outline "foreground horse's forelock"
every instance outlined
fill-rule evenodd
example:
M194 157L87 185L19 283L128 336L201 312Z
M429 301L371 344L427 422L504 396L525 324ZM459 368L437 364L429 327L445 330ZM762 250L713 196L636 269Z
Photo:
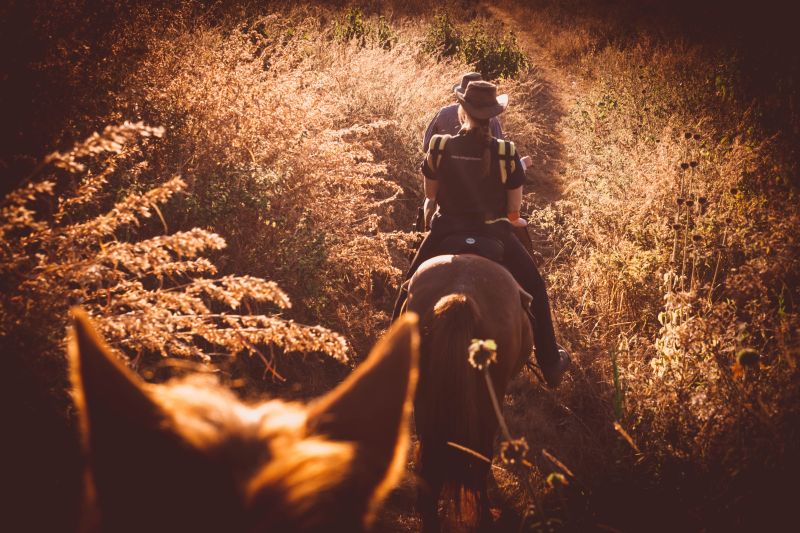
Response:
M140 531L246 532L279 531L360 531L369 524L381 500L402 474L409 440L408 427L417 374L418 340L415 315L398 322L374 348L369 357L342 385L307 407L275 400L251 406L238 401L232 393L207 376L195 376L161 385L147 385L119 361L94 330L85 312L74 310L75 324L68 344L74 389L87 457L87 531L127 532Z

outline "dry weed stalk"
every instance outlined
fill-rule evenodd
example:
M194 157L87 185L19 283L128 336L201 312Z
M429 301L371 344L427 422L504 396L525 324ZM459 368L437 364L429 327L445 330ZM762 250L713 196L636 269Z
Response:
M342 361L348 359L345 339L325 328L302 326L277 315L243 313L249 302L267 302L280 310L291 306L288 296L275 283L251 276L204 277L216 273L216 267L201 254L224 248L226 242L216 234L198 228L136 240L124 239L156 213L166 225L159 208L186 187L182 179L174 177L141 193L129 192L109 210L97 214L91 209L121 160L134 157L138 139L162 136L164 130L126 122L120 126L111 126L64 153L53 153L45 159L56 168L66 169L64 192L56 193L56 179L31 182L6 197L0 213L0 234L3 238L0 254L0 273L4 287L0 331L33 330L39 325L52 332L62 331L69 305L79 304L94 315L106 338L129 354L153 353L197 358L208 361L212 352L261 354L258 346L275 345L286 351L324 352ZM58 206L49 212L43 208L45 201Z
M693 482L702 479L730 489L733 477L761 479L792 454L798 395L797 356L800 336L786 332L799 326L800 224L796 190L786 177L793 169L776 140L760 132L752 102L739 102L718 84L733 83L723 72L713 84L705 76L725 60L701 45L641 38L620 45L614 39L626 37L606 18L588 15L561 17L581 3L517 8L515 18L531 20L536 36L552 60L578 81L574 102L560 122L567 193L560 201L532 213L530 222L537 233L548 235L555 254L545 268L563 334L585 354L580 366L587 377L562 394L565 404L597 408L595 420L607 420L622 412L621 422L648 461L640 462L631 454L629 476L639 480L646 470L658 483L671 466L720 475L696 478L681 487L684 495L708 496ZM582 430L550 438L577 472L599 471L613 439L581 448ZM621 335L630 339L622 366L608 359ZM624 410L615 409L615 369L625 391ZM606 436L607 427L596 426L592 434ZM741 485L729 493L738 498L744 491ZM590 386L595 376L607 386Z

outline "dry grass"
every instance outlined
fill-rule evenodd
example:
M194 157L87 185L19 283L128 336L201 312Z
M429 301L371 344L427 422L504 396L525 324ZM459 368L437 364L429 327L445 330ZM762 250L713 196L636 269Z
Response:
M562 199L532 213L537 234L549 236L550 259L546 268L562 336L579 356L580 364L562 393L542 396L543 409L532 415L524 405L512 405L515 426L531 442L555 452L582 480L581 493L574 491L564 500L540 478L545 501L549 494L554 513L576 528L601 521L636 529L655 518L666 527L749 527L753 520L780 521L783 493L780 484L796 469L797 372L798 336L798 211L790 175L794 164L778 138L765 133L758 120L760 101L744 102L737 97L739 75L718 48L668 39L649 39L645 31L636 40L598 17L564 17L570 8L544 5L515 11L518 18L533 21L533 32L550 62L577 81L577 88L561 87L576 96L557 126L562 153L559 170L566 184ZM520 400L528 395L524 379L513 395ZM557 467L544 459L539 466L545 473ZM612 493L614 497L591 495L592 490ZM758 357L738 361L746 351ZM686 513L675 511L674 505L684 505ZM732 508L733 500L749 503Z
M548 60L501 84L513 102L503 121L508 134L538 165L528 175L537 182L525 205L547 260L544 268L554 300L560 335L580 360L570 380L557 394L533 388L527 374L513 385L506 410L512 434L526 437L535 452L538 521L558 520L573 528L595 527L600 522L635 531L657 520L666 528L741 527L761 509L778 518L777 471L796 462L798 325L798 213L792 161L780 139L760 126L760 101L741 98L739 72L724 50L661 35L628 32L624 23L598 17L575 2L540 2L514 9ZM418 2L409 7L366 4L365 35L343 41L344 11L302 4L282 9L245 2L228 9L186 2L169 10L120 7L113 24L96 14L94 35L58 31L57 20L38 21L58 38L40 68L58 74L72 94L56 139L130 119L165 128L164 138L147 146L146 157L130 156L76 170L83 183L61 179L6 199L5 221L22 220L27 232L4 234L5 273L23 271L31 260L11 239L83 221L90 236L110 220L96 217L121 201L135 217L136 206L163 200L162 215L170 230L196 243L189 251L153 220L130 233L111 224L100 244L69 236L86 267L105 263L100 278L113 274L123 284L85 283L83 274L67 280L98 315L111 309L102 295L114 288L140 295L151 285L134 286L139 273L154 281L219 269L219 275L269 279L277 285L259 283L267 303L250 302L252 311L269 319L316 323L341 333L360 355L383 327L414 235L407 232L422 194L417 170L421 132L437 108L451 100L449 89L468 65L437 61L423 50L429 16ZM22 301L43 301L68 279L36 277L2 300L4 334L37 317ZM133 329L110 318L106 328L131 355L177 342L159 314L157 343L139 347ZM283 368L299 388L324 386L332 379L295 365ZM38 220L42 202L25 195L54 198L73 218ZM241 302L242 291L230 285L193 285L199 292ZM498 478L509 512L526 504L511 479ZM52 319L54 329L25 348L32 351L60 340L62 319ZM386 14L394 45L385 48L374 13ZM53 245L48 265L65 268L64 243ZM277 312L278 285L291 297L294 307ZM471 2L449 6L469 19L478 13ZM65 4L65 22L83 17L82 7ZM565 471L571 471L565 488L543 474ZM100 261L99 253L114 253L124 267ZM163 311L178 303L142 300ZM69 301L67 294L50 315L61 313ZM211 248L208 262L198 258L201 247ZM255 377L241 373L265 389L260 370Z
M198 28L190 35L181 29L152 36L145 45L148 51L117 97L120 108L137 109L153 123L169 124L172 141L157 157L159 166L178 167L190 186L194 204L185 206L190 219L202 220L220 232L229 243L225 270L271 276L299 301L298 316L336 328L363 348L388 319L377 310L386 309L401 275L395 260L405 252L410 237L392 230L410 224L410 211L403 189L417 191L417 138L427 118L447 95L440 80L455 78L461 66L437 63L419 53L414 27L399 28L400 43L388 51L374 43L343 42L320 20L331 15L322 10L301 9L284 16L275 14L254 20L231 31L217 27Z
M147 234L146 221L157 215L166 229L166 222L160 208L186 187L178 176L141 193L130 192L106 211L102 208L108 183L119 180L120 167L130 166L126 178L137 181L148 164L139 160L142 147L135 141L162 137L163 129L128 123L97 133L65 153L54 152L44 162L40 175L64 168L61 190L56 194L56 178L36 177L6 197L0 212L0 234L3 238L0 272L5 290L0 306L3 310L0 333L19 342L27 336L49 339L52 344L31 357L45 357L55 351L66 324L68 306L79 305L99 318L98 325L111 342L129 354L137 354L132 366L137 367L144 354L190 357L210 363L212 354L234 354L245 352L259 356L276 377L273 360L268 360L257 346L276 345L286 351L325 352L346 362L347 345L343 338L323 328L306 328L278 317L248 313L250 302L268 302L280 310L292 306L286 294L273 282L249 276L208 277L217 273L216 267L201 254L226 247L220 236L198 228L147 238L130 238L140 232Z

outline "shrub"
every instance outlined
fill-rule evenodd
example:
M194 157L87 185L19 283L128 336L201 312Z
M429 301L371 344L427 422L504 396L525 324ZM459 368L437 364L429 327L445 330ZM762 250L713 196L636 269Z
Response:
M528 67L529 63L524 53L520 48L513 34L507 33L498 38L484 26L473 22L469 27L460 46L461 52L465 61L474 67L476 71L480 72L485 79L492 80L500 78L513 78Z
M362 48L372 43L385 50L389 50L397 43L398 39L394 31L383 16L371 19L366 19L362 10L357 7L351 7L345 15L342 21L336 21L334 28L334 33L341 41L348 42L354 39Z
M482 23L474 22L461 30L457 29L446 13L440 13L434 17L423 44L423 50L441 59L458 55L489 81L501 78L513 78L528 67L529 61L519 46L514 35L510 33L506 33L499 37Z
M459 51L461 46L462 40L460 33L455 27L447 13L436 14L429 28L423 43L423 50L429 54L434 55L440 58L445 58L455 56Z

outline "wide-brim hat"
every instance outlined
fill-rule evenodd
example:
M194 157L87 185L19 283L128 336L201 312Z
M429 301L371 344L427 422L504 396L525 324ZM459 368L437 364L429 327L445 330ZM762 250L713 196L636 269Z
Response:
M508 104L508 95L497 95L497 88L494 84L484 81L474 81L469 83L463 94L456 91L456 97L467 113L471 116L478 119L488 119L498 115L504 111Z
M478 81L482 81L483 79L481 74L477 72L470 72L463 75L460 83L453 86L454 93L459 93L463 95L466 89L470 82Z

